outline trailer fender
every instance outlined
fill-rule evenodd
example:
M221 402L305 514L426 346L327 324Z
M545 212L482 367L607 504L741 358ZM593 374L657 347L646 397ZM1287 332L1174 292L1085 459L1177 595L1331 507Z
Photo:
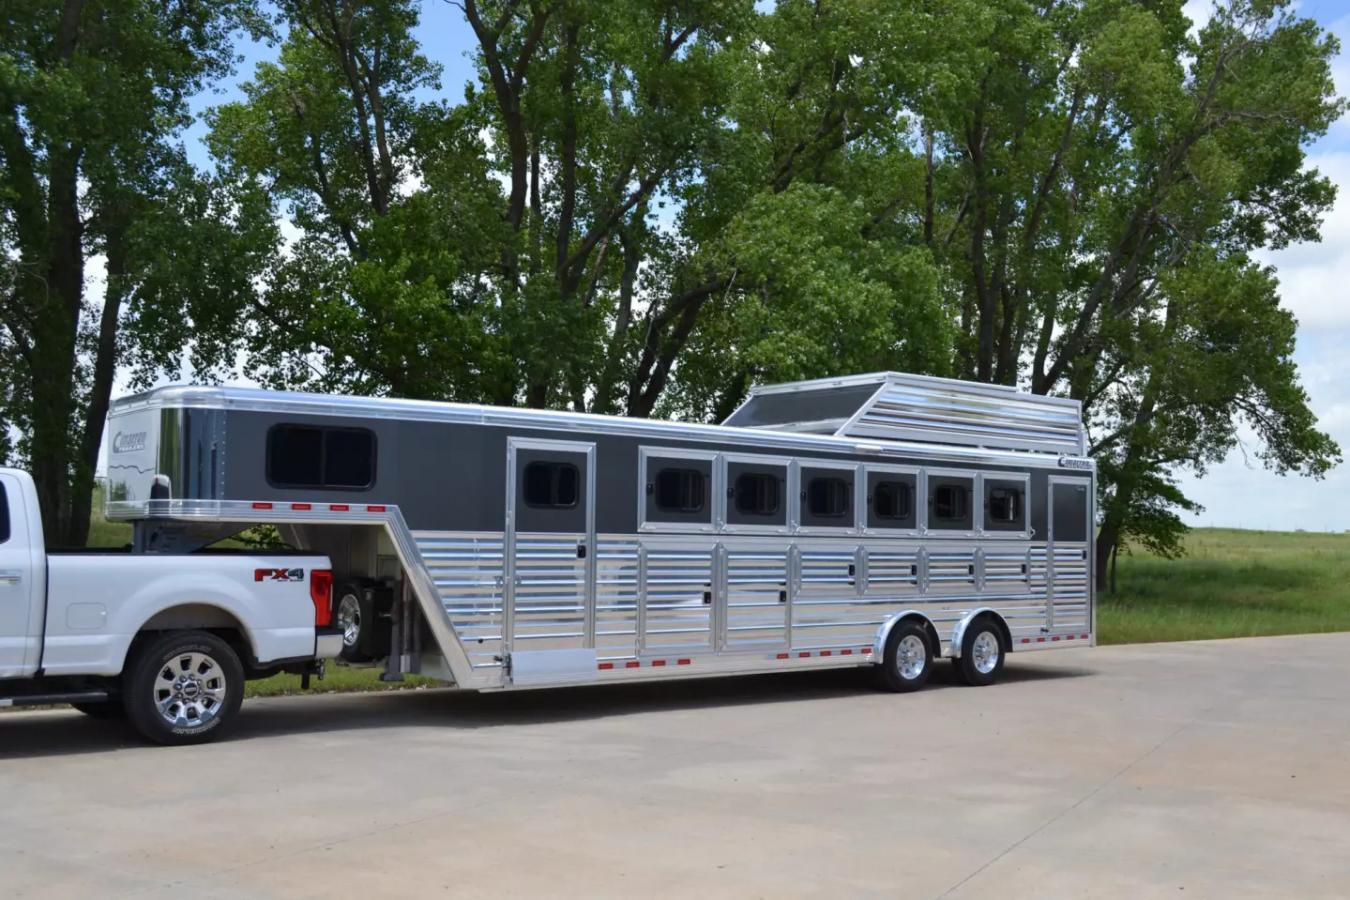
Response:
M1010 652L1012 648L1010 629L1000 614L994 609L987 607L981 607L965 614L955 627L952 634L950 656L955 659L960 657L962 644L965 630L974 619L982 615L989 615L998 624L1004 646L1004 652Z
M886 619L878 628L874 642L872 656L873 662L880 664L884 657L885 647L890 631L899 623L908 619L916 619L922 621L932 643L934 658L940 657L942 644L939 633L930 618L924 613L916 609L908 609L899 612Z

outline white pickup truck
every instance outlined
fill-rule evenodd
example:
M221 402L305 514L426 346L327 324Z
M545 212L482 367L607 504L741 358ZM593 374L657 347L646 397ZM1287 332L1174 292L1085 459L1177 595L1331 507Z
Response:
M339 656L343 633L332 627L332 576L327 556L205 551L178 555L124 551L51 552L46 549L36 491L31 476L19 470L0 468L0 706L68 703L96 718L125 715L146 738L164 744L198 743L216 737L238 713L246 680L286 672L322 675L322 659Z

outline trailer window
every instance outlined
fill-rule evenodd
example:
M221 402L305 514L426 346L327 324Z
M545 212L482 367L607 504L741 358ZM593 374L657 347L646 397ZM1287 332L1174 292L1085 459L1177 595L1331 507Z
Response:
M1002 523L1014 523L1020 521L1022 505L1022 492L1014 488L992 488L989 493L988 504L988 517L991 522Z
M537 508L574 508L578 502L580 478L578 469L573 463L541 461L528 463L524 470L524 501L529 506Z
M275 487L309 488L345 490L364 490L373 486L375 471L375 435L367 429L285 425L271 427L268 436L267 479Z
M968 491L964 486L953 484L942 484L935 487L933 494L933 516L935 520L942 522L961 522L966 518L968 506Z
M773 474L748 472L738 476L734 483L734 509L741 514L759 516L775 516L780 508L780 495L779 480Z
M852 485L846 479L834 477L815 477L810 480L806 493L809 516L820 518L846 518L851 512L850 494Z
M3 483L0 483L0 544L7 542L10 536L10 521L7 497L5 488Z
M706 480L702 471L686 468L664 468L659 471L651 488L654 490L657 509L665 512L694 513L701 512L705 508L706 488Z
M904 520L910 517L912 509L912 492L909 483L898 481L883 481L877 483L874 488L872 508L876 518L884 520Z

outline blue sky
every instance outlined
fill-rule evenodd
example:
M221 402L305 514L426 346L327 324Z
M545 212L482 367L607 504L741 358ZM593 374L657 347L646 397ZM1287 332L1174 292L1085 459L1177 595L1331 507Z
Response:
M1337 439L1350 459L1350 304L1345 295L1350 282L1350 119L1347 115L1310 149L1309 162L1340 185L1340 198L1324 224L1322 243L1292 247L1263 257L1279 274L1283 303L1297 315L1300 323L1296 358L1320 425ZM1256 447L1248 436L1244 445L1200 479L1187 474L1182 480L1185 493L1205 506L1205 511L1188 519L1194 524L1277 529L1350 530L1350 463L1340 466L1322 481L1277 476L1264 470L1255 456ZM443 0L425 0L417 36L425 54L443 67L441 96L458 100L464 83L475 75L468 55L473 38L458 9ZM211 106L240 97L238 85L248 78L257 62L275 57L275 49L259 43L243 46L235 80L192 99L192 108L199 118L186 135L189 156L201 166L211 163L202 142L205 130L199 115ZM1350 46L1350 0L1307 0L1296 7L1300 14L1314 18ZM1339 93L1350 96L1350 58L1344 52L1334 66ZM1193 21L1207 18L1211 0L1191 0L1186 7Z

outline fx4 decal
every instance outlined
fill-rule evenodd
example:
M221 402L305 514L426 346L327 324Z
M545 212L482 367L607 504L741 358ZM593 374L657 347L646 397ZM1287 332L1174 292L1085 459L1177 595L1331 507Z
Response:
M300 568L287 569L283 568L261 568L255 569L254 576L255 582L270 581L299 582L304 580L304 570Z

